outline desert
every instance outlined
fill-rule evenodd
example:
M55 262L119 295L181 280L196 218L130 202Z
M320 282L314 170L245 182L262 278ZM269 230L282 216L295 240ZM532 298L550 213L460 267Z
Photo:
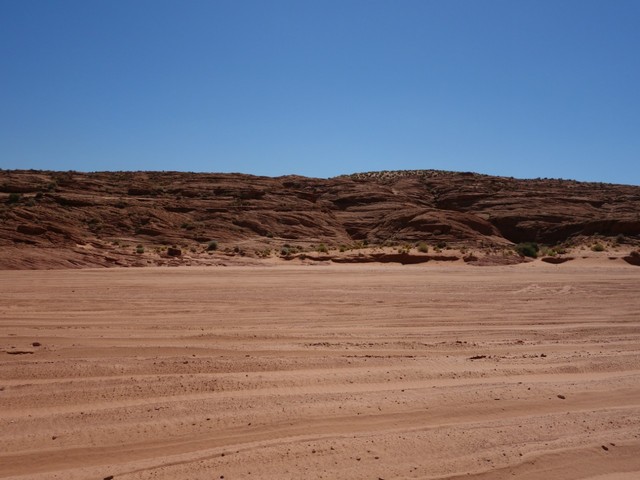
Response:
M5 1L0 19L0 480L640 480L640 11L640 1L558 0L515 1L495 0L239 0Z
M329 179L164 172L97 172L3 171L0 184L0 455L0 479L456 479L634 479L640 477L640 222L637 217L640 187L547 179L527 180L430 170L358 174Z
M640 319L640 286L637 268L624 262L591 258L554 266L540 261L505 266L473 267L465 264L381 265L307 265L2 271L0 305L2 353L0 395L0 477L9 479L342 478L416 478L631 479L640 476Z

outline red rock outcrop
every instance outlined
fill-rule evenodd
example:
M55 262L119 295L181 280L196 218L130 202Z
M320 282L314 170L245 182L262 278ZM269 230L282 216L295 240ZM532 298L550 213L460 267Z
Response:
M422 170L414 171L363 173L329 179L288 176L275 178L236 174L161 172L97 172L0 171L0 268L50 268L157 264L165 262L195 262L195 257L216 258L216 253L207 250L208 241L216 239L220 250L239 257L267 256L267 251L278 251L285 243L305 247L322 243L330 247L355 244L388 245L419 242L474 247L499 248L526 240L552 245L577 236L621 236L634 243L640 234L640 187L550 179L522 180L476 174ZM167 248L175 246L185 254L178 258L169 258ZM138 244L144 245L145 256L135 251Z

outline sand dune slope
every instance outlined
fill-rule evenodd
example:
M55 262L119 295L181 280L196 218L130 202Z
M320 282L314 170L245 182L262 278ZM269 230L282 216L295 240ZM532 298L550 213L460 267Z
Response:
M162 269L0 272L0 478L23 479L301 479L498 479L502 478L614 480L640 478L640 280L635 267L539 264L477 269L463 266L429 267L362 266Z

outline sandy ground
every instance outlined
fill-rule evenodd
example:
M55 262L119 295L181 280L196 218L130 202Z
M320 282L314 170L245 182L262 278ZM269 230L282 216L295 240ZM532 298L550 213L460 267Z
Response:
M640 479L640 267L605 262L558 265L532 264L505 267L435 266L312 266L0 272L0 478L25 479L313 479L505 479Z

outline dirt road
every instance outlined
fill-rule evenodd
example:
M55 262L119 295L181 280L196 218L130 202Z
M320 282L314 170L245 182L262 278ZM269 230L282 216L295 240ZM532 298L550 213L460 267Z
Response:
M577 479L610 480L640 478L640 268L602 264L548 265L541 263L505 267L435 266L328 266L93 270L0 272L0 478L25 479L290 479L501 479Z

